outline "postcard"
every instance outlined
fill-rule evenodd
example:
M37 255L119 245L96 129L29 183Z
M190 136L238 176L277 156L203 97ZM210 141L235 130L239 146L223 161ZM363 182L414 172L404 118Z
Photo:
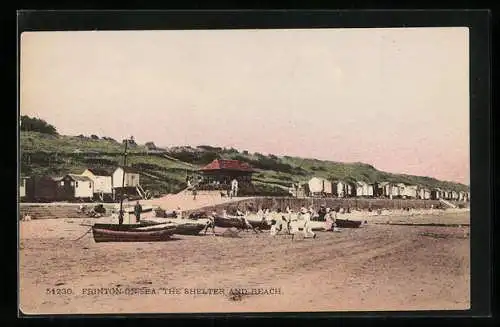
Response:
M354 28L74 31L25 31L20 38L19 201L19 308L24 315L73 314L327 312L468 310L471 303L470 287L469 28L463 27L428 28Z

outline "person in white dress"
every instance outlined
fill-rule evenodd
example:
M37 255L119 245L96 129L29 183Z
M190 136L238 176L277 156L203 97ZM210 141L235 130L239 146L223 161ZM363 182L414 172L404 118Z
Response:
M316 238L316 234L312 231L311 220L311 214L306 211L303 214L304 225L303 229L304 233L304 238Z
M231 183L231 197L236 197L238 192L238 181L235 179L233 179Z
M310 224L310 220L311 216L306 208L302 207L304 208L301 208L300 212L297 217L297 220L292 222L292 241L294 238L295 234L302 232L304 236L304 238L316 238L316 234L313 232ZM302 231L299 230L302 229Z

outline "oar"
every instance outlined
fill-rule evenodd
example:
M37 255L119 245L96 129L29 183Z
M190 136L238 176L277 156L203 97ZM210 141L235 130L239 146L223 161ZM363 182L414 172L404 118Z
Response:
M82 235L78 238L73 241L77 241L81 239L82 238L92 230L92 227L90 228Z

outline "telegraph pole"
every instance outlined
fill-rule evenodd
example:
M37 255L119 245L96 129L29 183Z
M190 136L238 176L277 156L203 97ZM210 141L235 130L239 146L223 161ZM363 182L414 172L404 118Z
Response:
M123 224L124 213L123 210L124 187L125 177L125 170L127 159L127 151L128 139L125 139L125 146L123 168L122 184L120 200L119 222L120 225Z

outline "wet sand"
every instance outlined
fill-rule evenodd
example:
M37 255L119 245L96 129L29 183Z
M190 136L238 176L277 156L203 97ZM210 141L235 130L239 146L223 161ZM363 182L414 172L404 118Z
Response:
M264 312L321 311L422 310L468 309L470 300L469 227L435 227L378 225L375 220L369 218L359 229L343 229L341 233L319 232L316 239L297 238L292 242L289 236L270 237L269 233L240 232L240 239L209 235L201 236L178 236L173 241L144 243L94 243L91 233L76 241L90 227L79 225L93 223L93 219L46 219L20 222L20 307L24 314L81 313L159 313L182 312ZM420 215L419 219L437 221L441 220L468 221L469 212L455 212L442 213L439 217ZM391 220L407 220L416 218L392 215ZM238 296L230 293L231 289L246 289ZM192 292L216 292L208 289L218 289L217 294L192 294Z

